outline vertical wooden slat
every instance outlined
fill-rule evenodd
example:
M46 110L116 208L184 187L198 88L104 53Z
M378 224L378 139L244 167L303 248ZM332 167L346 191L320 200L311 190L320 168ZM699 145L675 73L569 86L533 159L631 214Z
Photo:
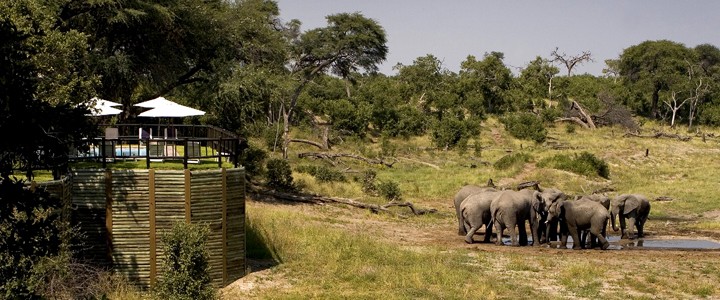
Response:
M156 252L156 216L155 193L155 174L154 169L150 169L149 172L149 217L149 226L150 264L150 282L151 286L155 286L157 270L156 269L157 265Z
M113 261L113 224L112 209L113 205L112 192L112 174L111 170L107 169L105 171L105 208L106 212L105 215L106 238L107 256L109 264L112 265Z
M186 223L190 223L191 221L191 174L190 170L186 168L184 171L185 179L184 183L185 193L185 219Z
M222 263L223 285L227 284L228 277L227 268L227 205L227 176L225 168L221 168L222 192Z

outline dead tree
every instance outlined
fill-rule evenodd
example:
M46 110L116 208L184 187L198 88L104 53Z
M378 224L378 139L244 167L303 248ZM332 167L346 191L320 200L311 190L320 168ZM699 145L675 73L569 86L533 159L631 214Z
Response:
M577 112L579 117L572 116L568 117L557 118L554 122L560 122L567 121L576 123L580 125L585 128L596 129L595 123L592 118L592 116L585 112L585 111L580 105L580 104L575 101L573 101L571 106L569 110L571 112Z
M671 127L674 127L677 113L678 110L688 102L692 98L686 98L680 102L677 98L677 92L673 91L671 91L670 98L662 101L668 107L671 112L672 116L671 117Z
M316 158L329 160L332 161L336 158L350 158L364 161L370 164L376 164L383 165L387 167L392 167L397 161L395 160L391 161L387 161L383 159L375 159L367 158L357 155L345 153L328 153L308 152L303 153L299 153L298 156L300 158L312 157Z
M558 52L559 48L557 47L552 51L551 56L553 57L552 62L561 62L565 66L568 71L567 76L570 76L573 68L577 65L587 61L594 62L594 60L592 59L590 51L584 51L579 55L571 56L564 53L560 54Z

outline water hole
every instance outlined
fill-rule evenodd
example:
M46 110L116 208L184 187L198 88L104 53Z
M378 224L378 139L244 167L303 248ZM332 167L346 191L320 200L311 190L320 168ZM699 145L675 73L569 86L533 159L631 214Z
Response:
M715 241L698 239L672 239L650 238L643 238L631 240L621 240L619 236L609 236L608 240L610 244L609 250L636 249L656 249L679 250L720 250L720 243ZM509 237L503 237L503 242L506 246L511 244ZM573 242L572 237L568 237L567 247L570 248L573 246ZM559 248L559 242L552 242L550 248ZM528 239L531 244L533 239Z

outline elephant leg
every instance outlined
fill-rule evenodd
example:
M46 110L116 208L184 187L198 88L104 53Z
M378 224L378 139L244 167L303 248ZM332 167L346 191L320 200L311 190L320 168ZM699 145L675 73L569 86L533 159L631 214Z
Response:
M618 216L620 223L621 235L621 239L625 239L628 238L626 228L627 230L626 219L625 221L625 216L621 215Z
M495 223L495 227L497 234L497 236L496 245L500 246L503 245L502 239L503 233L503 229L500 223L496 219Z
M508 230L508 235L510 236L511 242L511 246L519 246L518 238L516 230L516 225L518 224L508 224L507 228Z
M527 246L528 244L528 240L527 231L525 225L525 221L518 223L518 227L519 243L520 246Z
M590 232L593 236L593 240L597 239L602 248L602 250L606 250L609 246L609 242L607 240L603 235L600 229L598 228L592 228L591 227ZM593 248L595 247L594 245Z
M484 239L484 243L489 243L491 242L492 230L492 225L489 221L487 224L485 224L486 227Z
M472 227L468 230L466 235L465 238L466 243L470 244L474 243L473 237L476 231L479 230L482 224L478 225L476 225Z
M634 217L629 217L628 220L628 232L627 230L628 239L632 239L635 237L634 233L634 229L636 222L636 218Z
M647 219L647 217L643 217L638 220L637 229L638 234L638 238L643 237L644 237L644 224Z
M577 227L573 226L569 226L569 232L573 239L573 249L582 249L583 247L582 242L578 233L578 231Z
M587 244L588 231L586 230L582 230L580 233L580 235L581 245L586 246ZM591 239L591 244L592 242L592 237Z

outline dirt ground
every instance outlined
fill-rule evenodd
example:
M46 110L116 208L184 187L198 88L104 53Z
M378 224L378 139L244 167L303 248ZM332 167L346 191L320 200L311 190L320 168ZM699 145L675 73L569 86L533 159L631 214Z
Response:
M316 205L293 205L293 210L300 210L307 214L319 214L328 215L337 210L338 221L323 226L335 226L351 232L366 233L370 230L386 242L397 244L404 248L421 250L426 247L444 248L450 251L464 249L485 252L513 253L523 256L550 256L557 255L582 257L586 259L600 260L604 262L613 261L617 251L625 251L622 256L627 260L632 260L648 266L657 265L657 268L675 268L678 264L663 264L680 260L687 261L720 261L720 250L692 250L633 248L626 248L622 250L586 250L554 249L546 246L534 247L522 247L500 246L485 243L465 244L464 237L456 235L456 224L454 215L449 209L444 209L439 212L447 222L402 222L389 218L368 218L366 213L360 209L338 206L324 206L321 211ZM248 260L248 275L227 286L221 292L226 295L253 295L253 290L271 287L281 287L289 283L273 270L274 262L266 260ZM680 229L683 222L692 222L692 220L680 220L671 221L650 220L646 226L646 239L696 239L720 242L720 232L704 231L689 231ZM260 210L263 206L286 205L277 202L250 202ZM613 235L612 229L608 228L609 234ZM623 262L615 262L619 267ZM607 266L613 268L613 262ZM272 274L272 280L267 280Z

